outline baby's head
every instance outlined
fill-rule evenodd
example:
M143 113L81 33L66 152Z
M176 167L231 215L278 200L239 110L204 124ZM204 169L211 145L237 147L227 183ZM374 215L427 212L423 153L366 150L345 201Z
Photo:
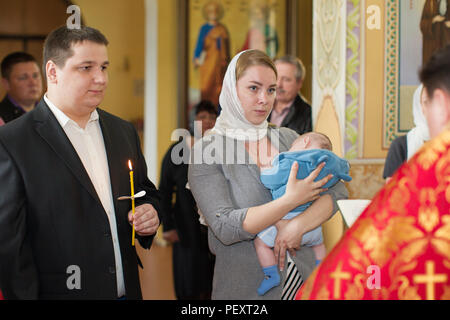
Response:
M299 151L309 149L324 149L332 151L332 144L329 138L325 135L321 133L315 132L309 132L299 136L293 143L289 151Z

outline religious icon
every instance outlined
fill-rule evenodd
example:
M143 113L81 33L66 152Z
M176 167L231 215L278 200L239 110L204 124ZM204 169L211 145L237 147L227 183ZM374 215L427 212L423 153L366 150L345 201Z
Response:
M224 9L220 2L214 1L210 1L203 6L203 15L206 22L201 27L198 36L194 54L194 65L199 71L200 88L201 100L208 100L214 104L218 105L223 80L230 58L229 34L227 28L220 21L224 15Z
M253 1L252 5L249 8L249 21L250 27L247 33L246 39L241 51L249 49L257 49L264 52L273 59L276 57L279 49L278 36L276 29L270 22L275 18L274 14L275 14L274 10L271 10L269 5L266 3L258 1Z
M287 36L293 32L287 22L295 14L296 10L290 10L296 0L252 0L248 1L224 0L180 0L180 3L186 4L186 15L187 27L180 32L187 31L185 35L187 51L180 52L183 64L179 71L186 70L186 74L180 73L181 81L185 81L182 85L181 105L184 105L183 115L185 119L185 128L192 128L195 116L194 107L201 101L208 100L217 106L219 111L219 98L225 73L232 56L245 49L259 49L265 52L272 58L278 57L287 53ZM291 45L294 49L297 45L291 41Z
M434 52L439 49L444 47L448 44L450 44L450 14L449 10L450 0L426 0L423 10L420 25L423 37L423 64L425 64Z

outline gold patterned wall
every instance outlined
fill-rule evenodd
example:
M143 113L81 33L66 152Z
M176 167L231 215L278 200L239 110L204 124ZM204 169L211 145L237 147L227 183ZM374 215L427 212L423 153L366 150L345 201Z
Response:
M313 84L312 101L314 130L327 134L332 141L335 153L350 160L352 181L347 184L350 199L372 199L383 186L385 182L382 176L387 149L383 146L383 131L385 91L386 37L385 17L387 0L319 0L313 2ZM332 248L342 234L340 215L336 215L324 225L325 243L328 249Z
M376 194L384 185L385 181L382 177L382 173L384 168L384 164L362 164L352 163L350 170L350 176L354 179L350 182L346 183L347 188L349 192L349 199L372 199Z
M331 141L336 154L343 157L343 138L345 119L345 27L346 16L344 0L320 0L313 2L313 80L312 88L313 130L327 134ZM322 225L325 246L329 252L342 236L344 228L343 220L341 214L336 214Z

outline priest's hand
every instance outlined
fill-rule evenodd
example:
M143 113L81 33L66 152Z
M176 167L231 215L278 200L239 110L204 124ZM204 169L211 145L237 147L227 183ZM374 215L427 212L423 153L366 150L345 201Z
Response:
M128 219L131 225L134 223L136 233L141 236L147 236L154 235L158 228L160 223L157 212L151 204L144 204L135 208L135 212L134 217L131 210L128 214Z

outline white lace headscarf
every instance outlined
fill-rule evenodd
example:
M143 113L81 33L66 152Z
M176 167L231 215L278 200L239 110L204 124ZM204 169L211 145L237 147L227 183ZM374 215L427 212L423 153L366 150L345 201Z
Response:
M409 160L424 143L430 139L429 130L427 122L421 106L421 94L423 89L423 85L420 85L414 93L413 100L413 115L415 127L410 130L407 135L407 159Z
M244 51L239 53L233 58L228 67L224 77L223 84L219 99L219 102L222 109L220 115L217 119L214 127L211 131L211 133L215 133L238 140L255 141L259 140L265 137L267 134L268 123L267 118L259 125L255 125L249 122L245 117L243 108L237 94L236 82L236 65L239 58Z

